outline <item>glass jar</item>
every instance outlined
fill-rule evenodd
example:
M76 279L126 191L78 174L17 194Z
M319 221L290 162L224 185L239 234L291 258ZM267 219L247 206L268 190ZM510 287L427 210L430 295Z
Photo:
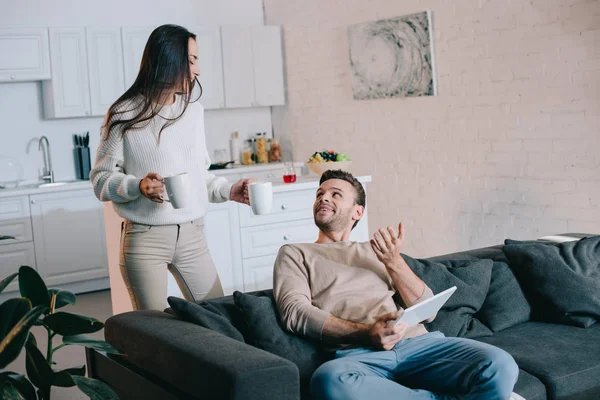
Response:
M270 162L281 162L282 160L282 150L279 138L272 138L271 140L270 153Z
M242 155L242 164L245 165L251 165L255 163L254 156L253 141L252 139L248 139L243 142Z
M269 161L269 156L267 146L267 141L266 137L263 136L256 139L256 155L257 163L261 164L268 163Z

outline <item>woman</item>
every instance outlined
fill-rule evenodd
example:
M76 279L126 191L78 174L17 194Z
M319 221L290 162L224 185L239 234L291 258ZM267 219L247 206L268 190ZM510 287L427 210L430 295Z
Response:
M182 27L174 25L163 25L153 31L147 42L136 81L110 108L102 128L102 138L97 153L95 165L90 174L96 196L102 201L112 201L116 211L123 219L121 236L120 269L135 309L165 309L167 294L167 268L174 276L188 301L223 296L223 290L204 237L204 218L209 202L223 202L229 200L248 204L247 187L249 180L241 180L232 185L208 172L210 161L206 150L203 106L197 102L201 94L201 87L198 81L198 48L194 34ZM186 172L189 178L192 206L176 210L163 199L164 187L162 177Z

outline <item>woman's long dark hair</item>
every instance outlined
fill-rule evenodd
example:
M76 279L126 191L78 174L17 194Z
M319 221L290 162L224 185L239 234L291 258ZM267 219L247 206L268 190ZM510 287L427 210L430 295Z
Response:
M139 73L133 85L109 108L103 128L107 128L105 139L109 138L113 128L122 126L120 131L123 137L128 130L145 127L159 112L162 106L158 103L174 90L182 93L184 106L180 114L173 118L162 117L165 121L159 132L159 138L164 129L178 120L185 112L189 103L197 101L202 94L202 88L197 78L190 82L190 67L188 49L189 38L196 39L196 35L181 26L168 24L158 27L151 34L146 44L141 62ZM118 117L122 114L136 110L134 118L124 119ZM200 87L198 98L192 101L191 96L196 84ZM129 101L139 97L140 101Z

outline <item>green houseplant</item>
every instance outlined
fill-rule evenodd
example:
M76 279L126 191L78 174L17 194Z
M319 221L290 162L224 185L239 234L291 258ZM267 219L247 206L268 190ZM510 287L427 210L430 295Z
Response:
M85 377L85 365L59 370L54 369L53 354L61 348L70 345L81 345L117 355L119 351L104 341L88 338L84 334L96 332L102 329L105 324L93 318L57 310L75 302L76 298L73 293L58 289L49 289L35 269L23 265L19 271L0 281L0 294L17 276L21 297L8 299L0 305L0 399L50 400L51 386L68 387L76 386L93 400L106 400L119 399L116 394L105 382ZM24 347L26 352L26 376L10 371L5 371L6 366L16 359ZM36 339L30 330L33 325L45 327L48 337L48 344L44 354L38 347ZM62 337L62 343L54 347L54 341L58 335Z

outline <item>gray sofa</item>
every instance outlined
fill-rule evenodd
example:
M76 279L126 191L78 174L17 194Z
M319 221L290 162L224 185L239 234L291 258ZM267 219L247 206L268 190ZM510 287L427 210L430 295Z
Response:
M310 342L293 345L302 358L297 362L292 354L285 354L286 344L275 343L280 354L262 350L261 342L247 338L248 318L246 311L234 303L234 295L208 301L231 325L239 330L246 340L239 340L184 320L171 312L145 311L125 313L111 317L106 323L105 332L106 340L124 352L127 356L111 356L88 349L88 365L90 376L107 381L123 399L301 399L310 399L307 384L311 370L329 357ZM547 320L533 307L516 305L516 295L503 294L504 298L493 299L487 294L485 306L463 313L463 323L454 318L461 306L459 296L454 308L448 309L439 317L442 323L427 328L440 330L447 335L470 337L502 348L512 355L520 367L520 375L514 391L529 400L557 399L600 400L600 323L588 322L585 327L577 326L579 319L573 324L542 322ZM464 266L453 265L454 262L485 260L495 267L510 264L501 245L408 262L415 271L425 264L424 273L430 273L433 266L448 267L450 279L462 279L461 284L472 284ZM286 341L302 340L281 332L281 327L264 325L258 335L288 335ZM537 285L514 273L519 283L510 284L532 288ZM493 275L488 280L489 294L493 285L508 281ZM517 282L511 272L516 268L512 265L503 272L510 282ZM251 294L272 299L271 290ZM515 310L500 319L501 307ZM485 265L481 264L476 270L483 274ZM565 313L580 318L579 313ZM579 238L586 235L568 234ZM474 293L466 302L473 301ZM476 289L466 291L475 293Z

